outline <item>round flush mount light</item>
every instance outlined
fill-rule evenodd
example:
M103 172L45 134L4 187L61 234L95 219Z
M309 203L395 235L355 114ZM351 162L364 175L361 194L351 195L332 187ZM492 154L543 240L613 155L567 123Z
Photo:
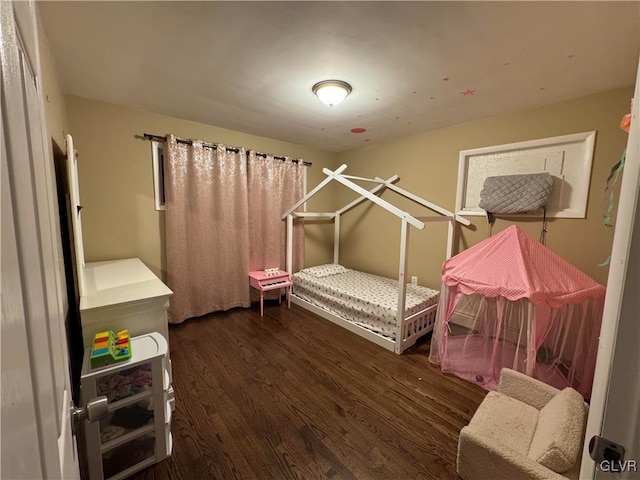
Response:
M346 82L339 80L325 80L317 83L312 87L312 91L319 99L323 103L331 107L339 104L352 92L352 87Z

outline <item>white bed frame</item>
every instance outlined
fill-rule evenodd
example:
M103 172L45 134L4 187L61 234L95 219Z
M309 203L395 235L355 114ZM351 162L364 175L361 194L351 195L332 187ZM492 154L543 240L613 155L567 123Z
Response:
M324 168L323 172L327 177L282 215L282 220L286 219L286 263L287 271L292 272L293 247L293 222L295 218L331 219L334 223L334 248L333 263L339 263L340 217L345 213L366 200L370 200L401 219L399 272L398 279L399 289L398 293L397 326L395 341L364 328L310 303L293 294L291 300L295 303L385 348L399 354L414 344L422 336L432 330L435 319L437 304L429 307L405 318L406 290L406 273L408 261L409 224L421 230L426 226L424 222L445 221L449 222L448 229L446 257L450 258L453 250L454 230L455 221L464 225L469 225L470 221L393 184L400 178L396 175L385 180L378 177L373 179L346 175L342 173L348 166L344 164L334 171ZM297 209L332 181L336 181L360 194L358 198L333 213L296 212ZM385 189L391 190L438 214L437 216L415 217L405 212L377 196ZM374 183L374 188L368 191L351 180Z

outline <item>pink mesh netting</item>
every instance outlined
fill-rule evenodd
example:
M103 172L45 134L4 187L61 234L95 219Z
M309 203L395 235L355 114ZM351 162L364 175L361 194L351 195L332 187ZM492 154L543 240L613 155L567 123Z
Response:
M516 226L512 226L444 262L442 287L429 358L432 362L441 365L442 371L453 374L491 390L496 388L501 368L507 367L520 371L561 389L570 385L588 399L591 391L605 292L605 288Z

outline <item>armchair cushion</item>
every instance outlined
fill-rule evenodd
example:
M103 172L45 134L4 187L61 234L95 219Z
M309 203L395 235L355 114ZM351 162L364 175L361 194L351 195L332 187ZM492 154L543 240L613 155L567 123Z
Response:
M567 387L555 396L540 410L530 447L527 456L557 473L567 472L576 463L582 444L582 437L585 424L584 401L582 396L574 389Z
M561 391L538 380L528 376L523 373L505 367L501 371L498 388L499 392L532 406L539 410L543 407L554 397Z
M518 454L524 456L528 454L538 419L539 413L536 408L497 392L489 392L472 418L468 426L469 430L479 432L488 442L507 446Z

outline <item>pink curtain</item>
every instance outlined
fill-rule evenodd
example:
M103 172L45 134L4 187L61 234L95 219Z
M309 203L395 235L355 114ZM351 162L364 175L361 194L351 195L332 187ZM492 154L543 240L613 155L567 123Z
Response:
M300 162L294 162L286 156L284 160L274 159L272 155L260 156L250 150L248 164L249 220L249 270L262 270L266 268L277 267L283 270L286 268L286 221L281 219L282 214L304 195L304 165ZM293 272L297 271L303 266L304 252L304 229L302 220L296 220L294 224L294 241Z
M166 143L165 174L167 282L174 293L170 302L169 323L181 323L186 319L219 310L226 310L237 306L248 307L250 303L247 272L249 268L249 217L246 156L243 149L228 149L219 143L216 149L205 147L199 140L190 145L178 142L174 136L168 134Z

